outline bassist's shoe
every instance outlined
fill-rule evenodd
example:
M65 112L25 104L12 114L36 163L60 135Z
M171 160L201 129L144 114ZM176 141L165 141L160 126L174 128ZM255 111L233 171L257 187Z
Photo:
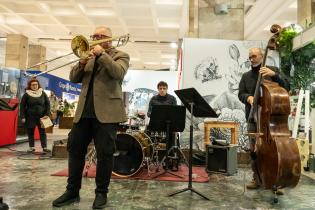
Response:
M245 188L250 189L257 189L261 186L254 180L253 180L245 186L247 187Z

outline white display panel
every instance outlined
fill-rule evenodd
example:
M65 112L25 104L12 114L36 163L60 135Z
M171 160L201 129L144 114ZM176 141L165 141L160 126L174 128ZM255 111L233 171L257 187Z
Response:
M183 66L182 71L180 88L187 88L194 87L219 115L218 120L229 121L236 121L241 123L239 134L239 144L243 150L248 148L247 137L245 136L246 130L245 107L239 100L237 95L239 82L243 73L250 70L250 63L248 59L248 52L250 48L257 47L264 49L265 45L263 41L244 41L224 40L187 38L183 40L183 55L182 60ZM194 125L194 146L203 149L203 122L204 118L196 118ZM230 136L230 129L216 129L212 136L229 140ZM266 65L279 66L279 61L277 53L269 51ZM188 146L189 132L189 123L186 121L186 128L182 135L181 141L183 147Z

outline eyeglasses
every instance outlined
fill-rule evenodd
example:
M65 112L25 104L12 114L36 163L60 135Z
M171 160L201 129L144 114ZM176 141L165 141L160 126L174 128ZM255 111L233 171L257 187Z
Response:
M95 35L91 35L90 38L93 40L99 40L109 38L111 37L101 34L93 34Z
M250 57L249 55L249 60L254 59L258 58L257 57L257 55L251 55Z

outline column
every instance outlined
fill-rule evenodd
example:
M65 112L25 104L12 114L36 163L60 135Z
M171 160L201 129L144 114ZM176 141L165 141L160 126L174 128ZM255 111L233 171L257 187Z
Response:
M6 67L11 67L21 69L25 69L27 64L28 41L28 39L26 36L18 34L8 34L7 39L6 45L5 64Z
M189 0L189 25L188 36L191 37L198 37L198 19L199 5L198 0Z
M312 0L298 0L297 3L297 18L298 24L299 24L305 28L307 28L310 23L311 23L312 19L312 10L311 3L312 5Z
M31 44L30 46L29 44L28 59L28 66L31 66L38 63L42 62L46 60L46 48L40 45L35 45ZM37 66L32 68L32 69L37 70L44 71L47 69L47 65L43 64L44 65Z

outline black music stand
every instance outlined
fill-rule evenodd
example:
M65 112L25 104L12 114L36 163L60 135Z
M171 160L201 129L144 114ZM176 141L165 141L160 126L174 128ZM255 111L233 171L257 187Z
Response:
M211 200L209 198L197 191L192 187L192 166L193 134L193 117L217 117L217 115L213 109L210 106L194 88L187 88L189 89L176 90L175 93L180 99L181 101L191 114L191 118L190 131L190 137L189 158L189 178L188 187L170 194L167 196L172 196L189 190L197 194L207 200Z
M161 162L162 162L169 158L169 155L173 149L178 150L178 146L170 148L169 147L171 139L170 138L170 134L173 132L181 132L185 129L186 110L184 106L170 105L156 105L152 107L152 110L149 123L148 128L153 131L166 131L166 149L167 151ZM166 160L166 167L163 173L159 174L151 178L155 178L163 174L168 173L169 173L180 178L184 178L174 173L168 172L168 160ZM176 155L178 151L175 151Z

